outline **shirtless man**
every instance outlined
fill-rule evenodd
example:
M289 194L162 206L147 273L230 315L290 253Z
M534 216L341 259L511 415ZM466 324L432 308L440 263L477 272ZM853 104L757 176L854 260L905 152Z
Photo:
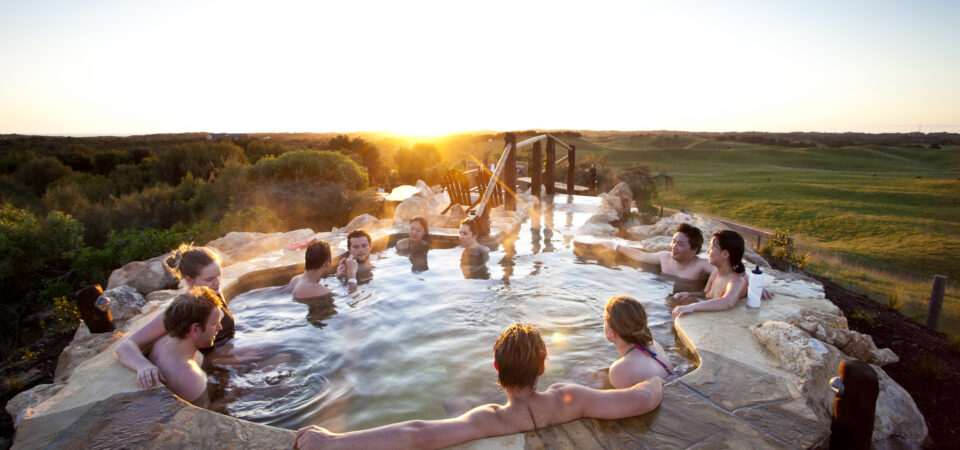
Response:
M602 245L609 250L613 250L630 258L647 264L660 265L661 273L688 280L695 280L702 283L706 281L715 268L707 260L697 256L703 243L703 236L699 229L683 222L677 228L673 236L669 253L665 251L651 253L630 247L620 246L614 243L606 242Z
M490 404L477 407L458 417L444 420L422 421L408 421L368 430L335 434L323 428L312 426L298 430L294 446L301 449L335 448L439 448L477 439L536 430L586 417L610 420L646 414L660 405L663 380L657 376L626 389L608 390L597 390L574 384L559 383L551 386L544 392L536 392L537 377L544 372L546 349L538 330L531 326L515 324L501 334L494 347L494 364L498 371L498 380L508 396L506 405Z
M304 299L320 297L330 294L330 290L320 283L321 279L327 274L331 265L331 251L329 245L323 241L316 240L309 245L305 253L305 272L292 278L290 282L289 286L295 299ZM356 279L356 267L354 264L353 274L351 277L348 269L348 277Z
M372 267L369 262L369 258L372 242L370 235L362 229L358 229L349 233L347 237L348 243L348 250L349 256L340 260L338 264L336 275L338 278L350 285L351 288L355 287L359 282L368 282L372 277ZM356 270L352 276L348 273L348 262L356 263Z
M200 368L204 358L198 349L212 346L218 331L221 329L220 321L223 315L220 308L221 300L214 291L206 287L197 287L177 297L164 313L163 324L168 333L159 339L149 352L148 359L159 369L165 384L175 394L198 407L209 407L209 401L206 393L207 381L206 373Z

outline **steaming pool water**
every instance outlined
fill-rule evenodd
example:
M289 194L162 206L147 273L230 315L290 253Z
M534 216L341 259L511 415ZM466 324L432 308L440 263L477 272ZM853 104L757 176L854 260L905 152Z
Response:
M604 388L607 367L620 355L603 336L603 306L613 295L629 295L645 303L655 339L665 347L679 375L690 371L694 366L678 353L679 344L671 330L670 312L663 300L673 289L673 283L658 275L624 266L606 267L575 256L571 239L545 228L531 227L529 221L522 226L514 242L506 242L490 253L489 279L465 279L459 267L461 248L435 249L428 253L429 271L413 272L409 258L397 254L394 248L371 255L376 277L351 295L332 277L323 281L336 294L333 298L308 304L295 301L281 286L258 289L236 296L229 305L238 325L234 344L245 347L254 346L264 349L265 361L221 370L215 376L226 401L216 409L238 418L290 429L316 424L338 432L369 428L405 420L446 418L444 400L475 404L505 401L505 395L497 385L491 347L503 329L518 320L539 327L548 350L547 368L538 383L541 390L556 382L573 382L597 388Z

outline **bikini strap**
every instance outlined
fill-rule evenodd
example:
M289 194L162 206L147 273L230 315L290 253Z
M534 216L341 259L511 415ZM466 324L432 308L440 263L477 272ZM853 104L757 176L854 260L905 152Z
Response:
M673 375L672 371L659 359L657 358L657 354L649 350L643 346L639 344L635 346L645 354L649 356L653 359L666 371L668 375Z

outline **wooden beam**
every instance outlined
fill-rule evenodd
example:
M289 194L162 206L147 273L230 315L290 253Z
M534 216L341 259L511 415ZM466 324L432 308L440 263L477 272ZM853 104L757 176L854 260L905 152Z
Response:
M547 138L546 134L533 137L516 144L516 149L518 150L523 149L534 144L534 143L539 142Z
M494 187L498 181L501 174L510 150L510 145L507 145L504 149L500 158L490 179L476 210L477 210L477 217L482 216L488 201L494 190Z
M576 161L575 154L576 146L570 146L568 149L568 160L567 183L567 191L568 195L573 195L575 187L575 169L576 171L575 162Z
M569 145L558 139L556 137L549 134L545 134L552 139L558 144L569 151L574 147L570 145Z
M555 194L554 171L556 155L555 146L555 139L551 138L547 140L546 151L546 162L544 168L544 172L543 181L546 187L546 195L551 196Z
M516 158L518 150L516 142L516 137L514 133L507 133L505 136L506 145L510 148L504 167L503 180L505 189L504 190L505 197L504 200L504 209L508 211L516 211L516 203L517 171Z
M533 144L530 167L529 168L531 180L531 194L540 199L541 188L542 158L541 144L539 140Z

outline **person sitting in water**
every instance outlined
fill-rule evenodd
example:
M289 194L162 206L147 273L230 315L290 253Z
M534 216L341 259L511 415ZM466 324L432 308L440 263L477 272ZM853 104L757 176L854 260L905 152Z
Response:
M661 273L687 280L694 280L702 283L697 287L702 286L714 269L709 262L698 256L704 239L699 229L686 223L681 223L673 235L669 252L665 251L650 253L645 251L608 242L603 244L607 249L615 251L628 257L646 264L659 265Z
M199 349L212 346L217 334L221 330L222 300L210 287L196 287L176 297L163 315L163 325L167 331L166 335L157 340L150 351L148 359L159 369L165 384L173 393L196 406L205 408L209 407L209 399L206 394L207 386L207 375L201 368L203 357Z
M429 249L429 229L428 222L423 217L416 217L410 220L408 237L401 240L396 243L397 252L402 255L411 255L418 252L424 252Z
M489 248L483 245L478 242L480 226L479 221L476 217L469 217L461 222L459 234L461 245L464 249L461 255L461 268L466 278L488 278L489 274L486 267L486 263L489 259Z
M331 251L329 246L326 242L315 239L307 248L305 254L305 270L303 274L293 277L288 286L295 299L304 299L320 297L331 294L330 290L323 285L321 281L330 269L331 263ZM356 279L356 264L354 262L352 276L348 269L348 278Z
M673 374L673 364L666 355L662 346L654 340L647 322L647 316L644 306L635 299L625 296L614 296L607 302L604 313L604 332L606 339L615 345L621 357L610 366L609 377L611 385L615 388L627 388L654 376L665 378Z
M675 319L685 314L697 311L715 311L728 310L734 307L738 301L747 295L747 283L744 277L745 268L741 260L744 252L745 246L743 238L736 232L729 230L714 232L708 253L709 262L716 267L716 271L712 275L704 291L678 293L673 296L679 301L690 301L695 302L699 299L706 299L695 303L677 306L672 310L672 315Z
M421 272L429 269L427 262L427 253L430 247L429 236L429 228L427 220L421 217L416 217L410 220L408 237L397 242L396 247L398 255L408 256L412 266L412 271Z
M507 398L506 405L490 404L477 407L455 418L441 420L404 422L367 430L343 433L333 433L323 428L312 426L298 429L294 445L299 449L372 448L441 448L476 439L532 431L586 417L611 420L641 415L654 410L661 402L663 380L657 376L626 389L598 390L574 384L558 383L539 393L536 388L538 377L544 373L546 349L538 329L528 325L514 324L503 332L494 345L494 364L498 372L498 382L504 388Z
M209 355L213 350L215 345L219 347L234 336L235 322L226 305L220 290L222 273L218 255L209 248L195 247L183 243L172 255L173 266L178 275L185 281L188 288L207 287L220 297L220 309L223 315L221 322L221 329L217 334L213 344L201 349L202 354ZM137 372L138 384L143 388L151 387L162 381L162 372L142 354L168 333L164 326L165 313L157 316L118 345L116 352L120 363ZM253 360L259 357L256 351L235 351L219 362L228 364Z
M349 257L340 259L337 267L336 276L343 282L355 288L357 284L368 282L372 279L373 275L372 268L369 261L369 255L371 250L372 240L369 234L361 228L350 232L347 237ZM348 273L348 261L356 262L356 269L352 276Z

